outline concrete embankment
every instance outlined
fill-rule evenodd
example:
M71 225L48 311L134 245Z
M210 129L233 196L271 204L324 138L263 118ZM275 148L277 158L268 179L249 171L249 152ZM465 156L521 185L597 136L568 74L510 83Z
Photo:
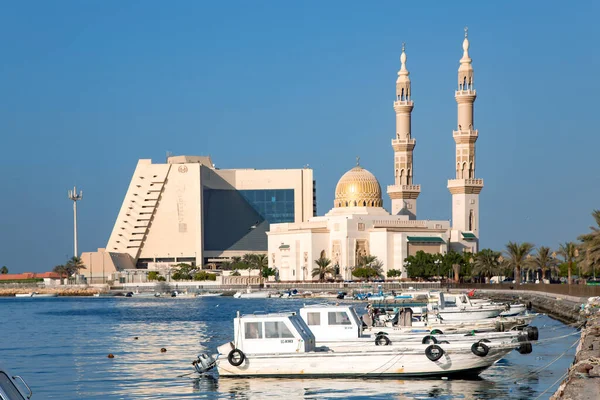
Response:
M0 288L0 297L13 297L17 294L25 294L29 293L34 292L41 294L56 294L59 296L91 296L96 293L100 293L100 290L95 288Z

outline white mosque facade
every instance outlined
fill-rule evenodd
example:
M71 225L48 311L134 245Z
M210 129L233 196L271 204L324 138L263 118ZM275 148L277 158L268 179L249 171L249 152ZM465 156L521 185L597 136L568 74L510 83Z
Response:
M358 164L341 177L335 189L334 207L323 216L313 217L298 223L281 223L271 224L268 236L269 267L277 269L281 281L305 281L319 279L311 275L317 259L322 255L330 259L343 279L352 279L351 271L361 255L374 255L383 263L383 272L393 269L402 271L402 277L406 277L405 259L421 250L433 254L451 251L474 253L478 251L479 235L479 194L483 187L483 180L475 178L475 144L479 132L474 128L473 109L476 93L473 84L473 67L468 53L469 41L465 30L463 52L458 73L458 86L455 94L458 110L458 123L453 135L456 145L456 178L448 181L448 188L452 196L452 221L417 220L417 199L422 188L413 182L413 153L416 143L411 131L411 114L413 107L410 78L406 65L406 53L402 47L401 66L396 84L396 98L393 105L396 115L396 133L392 141L394 153L394 184L386 188L391 200L391 214L382 207L382 189L376 177Z

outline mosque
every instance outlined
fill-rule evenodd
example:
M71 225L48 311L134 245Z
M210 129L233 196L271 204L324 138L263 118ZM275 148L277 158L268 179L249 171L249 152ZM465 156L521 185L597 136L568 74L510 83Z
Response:
M391 214L382 207L382 189L376 177L360 165L358 158L356 165L342 176L336 186L334 207L323 216L316 216L301 222L277 223L271 224L268 234L269 267L277 269L281 281L296 281L313 280L312 271L315 266L314 260L322 256L329 257L343 279L351 279L351 270L361 255L374 255L383 263L383 272L393 269L402 271L402 277L406 277L405 259L421 250L427 253L445 253L449 251L474 253L478 251L479 233L479 194L483 187L483 179L475 178L475 145L479 133L474 127L473 108L476 97L473 81L474 76L467 32L465 28L463 54L458 71L458 85L455 94L458 110L457 129L452 132L456 145L456 178L448 181L448 188L452 196L452 221L417 220L417 199L422 188L413 182L413 153L416 143L411 131L411 115L414 105L412 98L411 83L406 65L407 56L403 45L401 57L401 65L396 83L396 98L393 105L396 116L396 133L391 142L394 153L394 183L386 188L391 200Z

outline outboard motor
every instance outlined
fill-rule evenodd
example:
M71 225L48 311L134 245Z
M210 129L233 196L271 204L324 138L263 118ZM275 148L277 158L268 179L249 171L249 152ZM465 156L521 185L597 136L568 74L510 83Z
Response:
M198 356L197 360L193 361L192 364L198 373L202 374L212 369L216 366L216 359L212 356L206 354L202 354Z

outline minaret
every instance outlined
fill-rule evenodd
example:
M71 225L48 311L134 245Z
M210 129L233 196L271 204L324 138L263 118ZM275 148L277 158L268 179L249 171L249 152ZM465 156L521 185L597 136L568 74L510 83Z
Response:
M413 109L413 102L411 98L411 84L409 76L409 72L406 67L406 56L404 42L402 46L401 63L401 67L398 73L398 78L396 82L396 99L393 104L396 115L396 132L395 139L392 140L392 145L394 152L394 174L395 180L394 185L388 186L387 191L391 199L393 215L408 215L410 219L416 219L417 209L416 200L420 193L420 185L413 185L413 151L417 141L411 137L411 113Z
M474 88L474 76L472 64L468 52L469 48L468 29L465 27L465 37L463 43L463 53L458 71L458 90L454 92L458 108L458 129L453 132L453 137L456 143L456 179L448 180L448 188L452 195L452 216L453 242L462 242L464 246L470 247L472 251L477 251L477 244L479 237L479 194L483 187L483 179L475 178L476 159L475 154L475 144L478 137L478 132L474 127L473 108L476 97L476 92ZM469 240L476 245L469 245Z

